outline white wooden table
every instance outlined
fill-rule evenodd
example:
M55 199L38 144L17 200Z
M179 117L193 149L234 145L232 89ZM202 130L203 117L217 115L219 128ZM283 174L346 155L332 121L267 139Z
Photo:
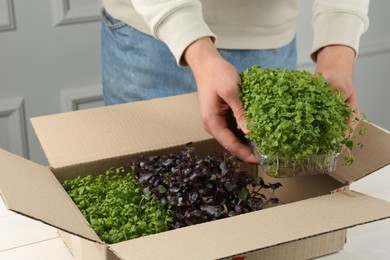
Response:
M57 233L57 229L47 225L7 210L2 199L0 199L0 260L12 260L16 259L27 260L69 260L74 259ZM318 258L322 260L343 260L347 259L356 260L390 260L390 219L384 220L352 228L348 230L348 241L343 251L330 255ZM390 165L351 185L351 189L389 201L390 201Z

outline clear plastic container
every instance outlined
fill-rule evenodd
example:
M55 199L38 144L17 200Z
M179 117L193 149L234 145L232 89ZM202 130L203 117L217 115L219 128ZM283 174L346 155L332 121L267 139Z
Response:
M332 154L320 155L312 155L308 157L298 161L293 161L287 160L283 158L273 157L269 157L265 155L259 155L260 163L262 168L269 176L278 178L285 177L305 176L309 175L313 175L328 174L336 170L336 166L339 153L330 153Z
M340 154L335 152L327 154L321 155L312 155L298 161L292 161L284 158L278 157L273 157L261 154L256 153L256 147L252 144L252 148L255 152L257 156L260 161L260 165L266 174L272 177L278 178L289 177L302 176L315 175L328 174L336 170L337 161Z

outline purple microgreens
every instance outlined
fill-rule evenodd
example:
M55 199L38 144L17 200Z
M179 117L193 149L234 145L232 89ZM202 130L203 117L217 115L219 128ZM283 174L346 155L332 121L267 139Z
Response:
M278 183L265 183L263 179L251 177L248 173L240 169L238 159L226 153L216 153L202 157L197 154L195 147L188 143L180 152L158 156L144 157L139 161L131 164L141 184L145 187L143 190L145 194L153 194L156 200L171 209L174 213L174 228L178 228L250 212L262 209L267 204L278 204L278 199L274 197L274 191L282 185ZM272 195L269 199L260 190L270 190Z

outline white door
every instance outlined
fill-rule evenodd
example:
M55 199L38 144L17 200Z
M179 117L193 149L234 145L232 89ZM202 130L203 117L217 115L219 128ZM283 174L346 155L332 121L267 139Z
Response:
M47 163L28 118L44 115L102 105L101 88L100 55L100 16L101 0L0 0L0 147L42 164Z

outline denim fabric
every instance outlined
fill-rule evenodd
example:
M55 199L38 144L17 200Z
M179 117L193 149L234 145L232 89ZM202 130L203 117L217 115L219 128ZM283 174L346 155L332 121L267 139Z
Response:
M162 42L129 26L122 22L113 18L104 9L102 12L103 20L101 30L101 38L103 90L104 101L106 105L125 103L134 101L151 99L160 97L177 95L196 91L196 83L191 71L188 67L179 67L166 45ZM255 64L265 67L294 69L297 63L295 38L287 45L280 48L269 50L241 50L219 49L219 51L223 57L234 65L238 72L240 72L249 67Z

